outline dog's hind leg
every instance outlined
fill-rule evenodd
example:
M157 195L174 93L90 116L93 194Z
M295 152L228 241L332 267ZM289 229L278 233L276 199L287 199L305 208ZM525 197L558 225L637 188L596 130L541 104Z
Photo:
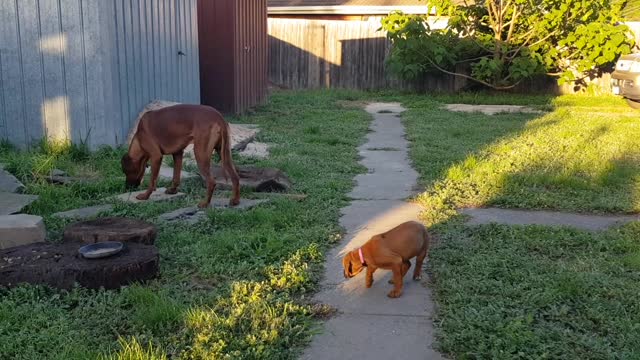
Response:
M183 151L173 154L174 166L173 173L172 186L165 191L166 194L176 194L180 185L181 180L181 176L183 157Z
M403 261L402 270L402 279L405 276L411 266L411 262L409 260L405 260ZM393 276L389 281L390 284L394 284L394 281Z
M388 293L388 297L392 298L396 298L401 296L403 287L402 274L403 267L406 266L401 258L397 263L393 264L391 269L393 273L393 282L394 288Z
M198 205L200 208L204 208L208 207L211 201L216 185L215 179L210 170L211 162L211 157L213 150L212 144L199 142L194 142L194 150L196 161L202 177L206 181L207 189L206 199Z
M416 263L413 275L413 280L417 281L421 279L421 275L423 263L428 254L428 244L429 243L425 244L424 248L421 252L416 258Z
M157 184L157 180L162 162L162 156L161 153L159 157L157 155L150 159L151 165L151 176L149 186L146 192L140 194L136 196L136 199L141 200L148 200L152 193L156 190Z

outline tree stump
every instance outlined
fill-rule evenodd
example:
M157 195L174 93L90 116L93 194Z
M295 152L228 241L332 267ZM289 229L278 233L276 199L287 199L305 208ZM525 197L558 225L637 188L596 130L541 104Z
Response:
M85 244L81 242L66 242L61 244L41 243L30 244L0 251L0 287L12 287L22 283L45 285L60 289L71 289L75 283L87 288L96 289L103 287L107 289L115 289L133 282L141 282L154 278L158 272L159 264L159 254L155 246L136 243L126 243L123 251L113 256L99 259L86 259L79 255L78 249Z
M64 230L63 237L65 241L80 241L89 244L107 241L117 241L125 243L135 242L149 245L154 244L157 233L154 225L147 222L135 219L116 217L107 217L93 220L77 222L70 225Z

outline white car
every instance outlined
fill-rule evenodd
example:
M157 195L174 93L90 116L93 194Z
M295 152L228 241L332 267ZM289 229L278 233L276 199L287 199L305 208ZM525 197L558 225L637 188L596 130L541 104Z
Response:
M640 109L640 53L621 56L616 65L615 70L612 74L612 86L614 94L624 97L629 105L633 108Z

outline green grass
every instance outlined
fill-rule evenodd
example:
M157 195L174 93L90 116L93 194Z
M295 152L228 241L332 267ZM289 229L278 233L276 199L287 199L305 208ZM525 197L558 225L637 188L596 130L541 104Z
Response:
M431 222L437 222L454 213L455 208L473 206L496 206L514 208L552 209L579 212L627 213L640 211L640 151L638 113L624 105L620 99L609 97L566 96L552 101L553 110L545 114L504 114L489 116L477 113L457 113L442 111L438 102L428 100L412 103L412 108L404 117L408 129L409 139L413 142L412 155L416 166L421 174L422 185L430 190L419 197L419 201L429 209Z
M360 109L345 109L335 103L346 94L322 92L283 92L271 95L270 103L249 116L234 120L238 122L255 123L261 126L260 141L276 144L268 161L236 158L236 162L281 168L293 182L293 192L308 194L307 200L300 202L281 197L250 211L210 211L206 220L194 226L158 223L159 233L156 243L160 250L161 278L144 285L135 285L116 291L92 291L78 288L68 292L30 286L0 291L0 359L121 359L174 358L211 359L215 358L280 359L294 358L309 339L314 326L314 307L302 297L314 289L325 249L340 238L341 230L338 225L339 209L348 203L345 194L351 189L353 177L364 170L357 163L357 148L367 131L369 116ZM123 149L104 149L91 153L81 147L45 144L30 152L18 152L3 144L0 148L0 160L27 185L27 192L41 196L26 212L44 216L50 241L59 241L66 221L50 217L54 212L101 203L103 198L124 191L124 180L118 164ZM197 203L205 191L198 180L186 182L182 188L188 195L186 199L170 203L118 204L110 215L128 216L153 221L161 213ZM43 179L55 167L72 175L93 176L97 180L89 185L53 186Z
M412 145L411 154L426 191L416 198L425 207L424 218L439 241L431 253L429 264L438 310L436 320L440 350L455 359L629 359L640 357L640 302L638 283L640 279L640 225L636 223L599 233L531 226L517 227L490 225L473 228L464 226L454 209L470 206L491 206L604 213L636 212L640 211L640 126L638 112L631 110L620 99L609 97L567 96L550 99L532 97L530 103L551 111L545 114L505 114L493 116L440 111L440 102L497 103L496 98L482 95L462 95L407 100L410 110L403 115ZM502 103L527 104L527 96L502 98Z

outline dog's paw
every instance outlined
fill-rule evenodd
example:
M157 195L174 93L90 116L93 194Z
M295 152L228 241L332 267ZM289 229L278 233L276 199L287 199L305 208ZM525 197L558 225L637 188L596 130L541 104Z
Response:
M239 199L231 199L229 203L229 206L233 207L239 205L240 201Z
M168 188L167 190L166 188L165 194L172 195L177 194L178 190L177 188Z
M143 200L148 200L150 196L146 193L143 193L138 195L137 194L136 199L138 200L145 201Z
M365 282L366 289L367 288L371 288L373 284L373 281L367 282L369 281Z
M403 291L399 291L393 290L388 293L388 297L393 298L397 298L401 296L402 292Z
M198 204L198 208L204 209L202 208L206 208L210 205L206 202L201 202Z
M419 281L423 278L422 277L421 275L416 275L418 276L414 276L413 279L415 281Z

